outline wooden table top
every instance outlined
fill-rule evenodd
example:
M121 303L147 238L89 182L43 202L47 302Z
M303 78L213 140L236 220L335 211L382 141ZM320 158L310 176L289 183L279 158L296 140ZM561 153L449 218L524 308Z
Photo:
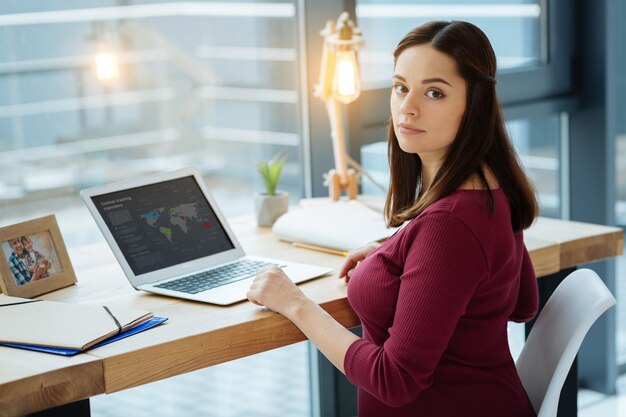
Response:
M244 301L227 308L139 292L131 287L108 246L102 243L69 250L79 284L40 297L49 300L80 303L116 305L153 311L156 315L170 318L164 325L71 358L0 347L0 416L17 416L104 393L110 393L305 340L298 328L282 316ZM623 249L623 232L621 228L541 218L525 234L525 240L538 276L544 276L572 266L619 255ZM230 224L247 253L327 266L338 270L343 261L343 257L298 248L276 239L269 229L257 228L251 215L232 220ZM301 284L302 290L347 328L360 324L346 300L346 285L335 274Z

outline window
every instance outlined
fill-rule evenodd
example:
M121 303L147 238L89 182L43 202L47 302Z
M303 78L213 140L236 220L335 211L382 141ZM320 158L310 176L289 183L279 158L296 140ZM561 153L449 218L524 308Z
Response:
M557 115L511 120L506 124L512 141L526 172L535 185L540 206L540 215L549 217L562 218L563 198L561 180L566 174L561 168L566 159L561 158L562 153L561 148L563 141L561 141L563 125L567 123L566 115Z
M0 216L5 223L54 211L58 214L60 226L69 245L100 237L76 195L81 188L192 165L200 170L227 216L253 211L251 194L262 189L262 181L256 170L257 162L282 152L287 158L280 185L294 199L301 197L303 188L300 156L301 136L296 7L289 1L267 3L207 2L131 2L98 1L98 7L77 8L73 1L55 2L44 7L38 2L9 1L0 5L0 90L0 140Z
M293 0L244 2L131 0L57 1L8 0L0 3L0 199L0 223L4 225L55 212L66 244L71 247L104 239L77 194L82 188L189 166L199 169L227 217L253 212L253 193L262 190L262 180L256 169L258 162L283 152L287 159L279 185L294 201L301 197L304 189L301 157L302 137L297 10ZM307 344L299 344L164 381L167 390L156 384L93 400L94 415L176 415L189 404L215 416L248 415L306 415L310 410L309 354ZM160 395L170 388L181 396L167 395L159 400L162 407L154 409L155 388Z
M393 5L383 1L362 0L357 2L356 13L360 27L365 35L366 44L361 55L364 81L388 81L392 68L393 58L392 53L400 39L411 29L428 21L437 20L465 20L475 24L485 32L491 41L498 58L499 69L503 70L536 66L547 62L546 28L544 23L545 9L538 0L533 1L515 0L505 2L494 0L477 3L465 0L456 0L440 2L397 2Z

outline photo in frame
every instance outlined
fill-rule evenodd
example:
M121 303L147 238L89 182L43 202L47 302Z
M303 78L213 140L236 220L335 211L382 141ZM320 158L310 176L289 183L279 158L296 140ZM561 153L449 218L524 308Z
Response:
M5 295L30 298L72 285L76 283L76 278L64 243L55 216L51 215L0 228L0 287Z

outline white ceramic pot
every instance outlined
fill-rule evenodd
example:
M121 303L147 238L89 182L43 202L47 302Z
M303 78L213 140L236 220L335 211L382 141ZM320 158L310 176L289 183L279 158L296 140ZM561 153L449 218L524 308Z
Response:
M257 221L259 227L271 227L280 216L287 212L289 202L287 193L278 191L276 195L270 195L263 193L259 193L255 194L255 209Z

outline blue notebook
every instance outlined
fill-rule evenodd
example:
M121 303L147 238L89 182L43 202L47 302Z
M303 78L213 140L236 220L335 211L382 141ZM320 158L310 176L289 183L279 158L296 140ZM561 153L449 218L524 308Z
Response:
M149 329L161 324L167 320L167 318L159 317L154 317L140 325L118 334L107 339L87 349L83 350L56 348L32 345L6 343L0 342L0 345L5 346L36 351L66 356L72 356L116 341Z

